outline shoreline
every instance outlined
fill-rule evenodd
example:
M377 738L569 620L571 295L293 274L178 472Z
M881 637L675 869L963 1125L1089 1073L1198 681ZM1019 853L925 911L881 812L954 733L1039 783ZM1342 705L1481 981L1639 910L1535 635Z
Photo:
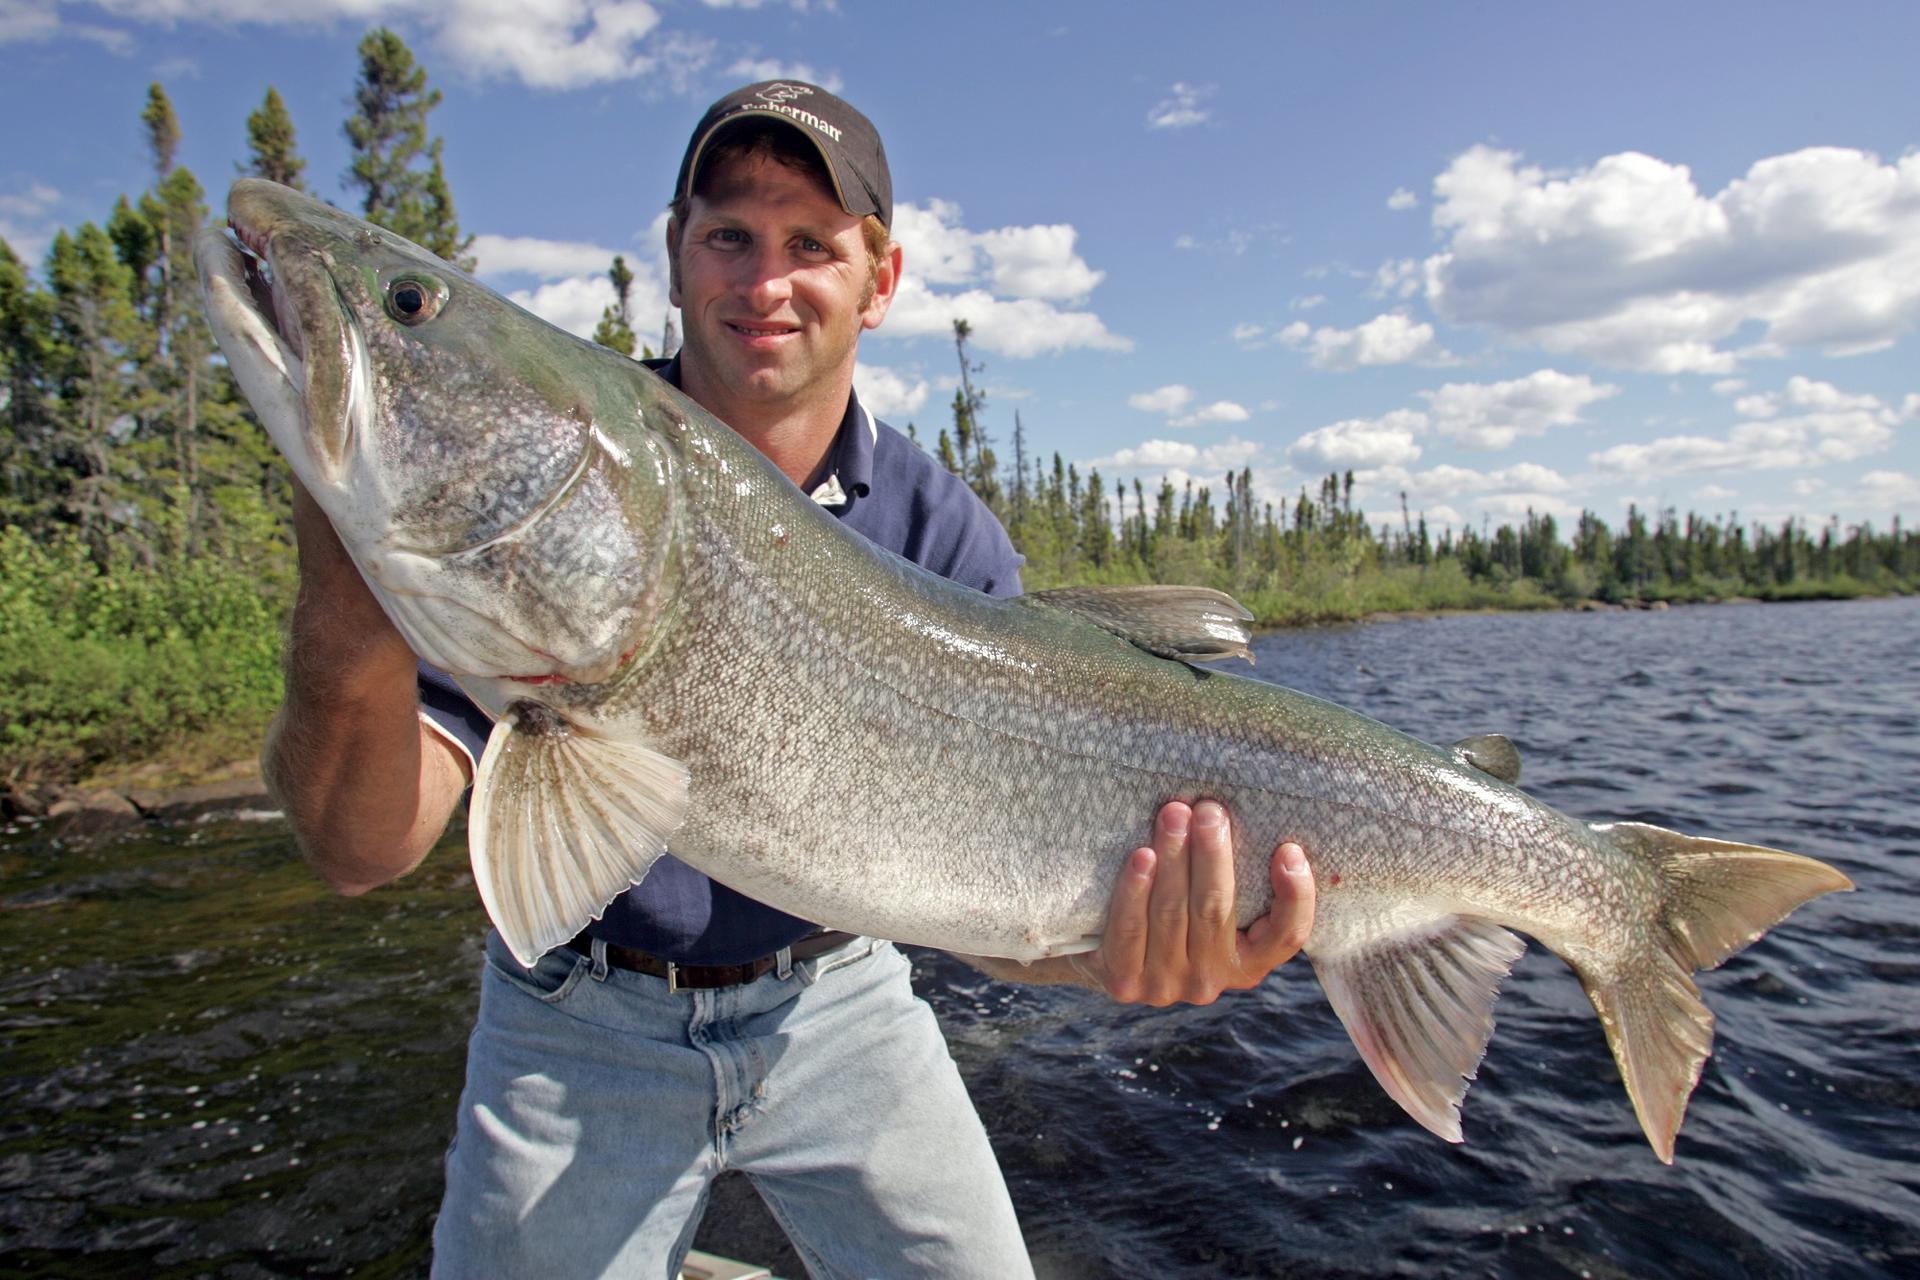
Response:
M208 771L208 776L164 787L137 785L141 776L162 773L179 776L176 769L162 762L143 762L112 781L98 774L76 783L10 783L0 790L0 835L34 835L57 845L74 840L116 835L145 824L191 821L211 812L237 810L278 816L278 804L269 796L256 761L233 761Z

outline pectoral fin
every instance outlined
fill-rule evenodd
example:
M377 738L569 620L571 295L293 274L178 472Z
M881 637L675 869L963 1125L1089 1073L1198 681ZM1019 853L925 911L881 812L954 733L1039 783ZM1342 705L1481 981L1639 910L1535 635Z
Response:
M577 935L615 896L641 880L687 816L689 776L683 763L638 743L601 736L579 728L540 703L519 702L496 724L475 776L469 823L471 864L483 902L515 957L530 968L543 953Z
M1313 964L1331 1004L1378 1082L1418 1122L1450 1143L1463 1140L1458 1110L1493 1030L1492 1008L1501 982L1525 949L1525 941L1501 926L1457 916L1448 916L1351 942L1330 954L1312 953Z
M1226 593L1198 587L1166 585L1060 588L1029 593L1019 599L1027 605L1060 609L1076 615L1156 655L1184 662L1206 661L1238 656L1252 663L1250 622L1254 615Z

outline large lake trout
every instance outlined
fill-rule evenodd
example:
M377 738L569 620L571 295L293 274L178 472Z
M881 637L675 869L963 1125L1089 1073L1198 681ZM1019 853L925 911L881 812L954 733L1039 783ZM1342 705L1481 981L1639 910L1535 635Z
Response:
M1458 1142L1460 1103L1490 1035L1497 988L1531 935L1572 965L1598 1013L1645 1132L1664 1161L1711 1044L1712 1022L1690 974L1725 959L1811 897L1851 886L1835 869L1802 856L1639 825L1576 822L1518 790L1519 760L1504 738L1476 737L1442 750L1299 692L1191 665L1247 650L1246 612L1217 592L1178 588L1061 591L996 601L919 569L844 530L736 434L636 362L548 326L416 245L282 186L240 181L228 202L233 235L204 231L195 250L211 323L241 387L397 626L420 656L450 673L498 721L473 781L469 847L489 915L523 964L574 936L664 851L781 910L834 927L971 954L1030 960L1096 946L1119 865L1139 842L1139 819L1169 799L1217 798L1232 809L1241 924L1268 907L1267 851L1289 838L1308 850L1319 898L1308 954L1332 1004L1379 1082L1420 1124Z

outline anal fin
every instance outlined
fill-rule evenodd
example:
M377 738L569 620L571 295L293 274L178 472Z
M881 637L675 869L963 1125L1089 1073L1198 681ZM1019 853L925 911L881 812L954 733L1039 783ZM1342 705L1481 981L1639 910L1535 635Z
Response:
M1451 1143L1463 1140L1458 1109L1493 1031L1492 1008L1502 982L1527 945L1518 935L1488 922L1451 915L1412 924L1392 932L1359 938L1329 954L1311 952L1314 968L1334 1009L1378 1082L1420 1124Z
M543 953L571 939L602 913L610 900L642 879L687 816L689 776L683 763L641 744L602 736L578 728L541 703L516 702L495 726L476 773L469 822L470 858L482 901L517 960L530 968Z

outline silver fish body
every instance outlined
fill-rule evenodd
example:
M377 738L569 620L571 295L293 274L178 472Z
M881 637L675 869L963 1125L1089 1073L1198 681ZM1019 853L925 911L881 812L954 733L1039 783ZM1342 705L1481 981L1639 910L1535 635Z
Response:
M1286 838L1308 849L1319 901L1307 955L1375 1076L1427 1128L1458 1142L1458 1106L1490 1035L1497 986L1531 935L1573 965L1597 1009L1648 1137L1664 1160L1711 1044L1711 1019L1690 979L1817 894L1851 886L1831 867L1796 855L1637 825L1576 822L1517 789L1518 759L1501 738L1434 748L1339 706L1190 663L1246 650L1245 613L1217 593L1175 588L1060 592L993 601L870 546L813 504L751 446L636 363L552 329L406 241L269 183L240 182L228 205L238 238L271 272L213 231L196 245L212 323L244 389L400 629L423 657L448 671L499 721L476 776L469 829L477 880L494 921L523 962L570 938L665 850L753 897L822 924L972 954L1034 959L1096 946L1117 871L1158 803L1212 797L1232 809L1242 924L1268 907L1267 851Z

